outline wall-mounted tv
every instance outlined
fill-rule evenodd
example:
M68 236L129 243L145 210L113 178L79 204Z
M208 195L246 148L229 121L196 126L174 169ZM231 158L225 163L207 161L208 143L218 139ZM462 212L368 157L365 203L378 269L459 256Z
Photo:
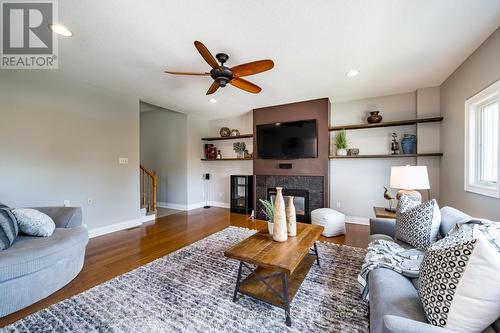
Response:
M317 131L316 120L306 120L302 121L287 122L258 125L256 126L257 144L257 157L261 159L289 159L316 158L318 149Z

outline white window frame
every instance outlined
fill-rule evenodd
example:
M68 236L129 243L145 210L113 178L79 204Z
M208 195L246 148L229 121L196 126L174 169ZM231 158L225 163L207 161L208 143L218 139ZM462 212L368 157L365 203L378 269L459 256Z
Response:
M480 151L476 148L480 141L481 116L478 112L482 107L491 103L500 103L500 80L499 80L477 94L470 98L465 103L465 156L464 160L465 164L465 191L496 198L500 198L500 143L499 141L497 155L499 160L497 164L497 183L489 183L481 182L480 177ZM500 130L500 115L498 126Z

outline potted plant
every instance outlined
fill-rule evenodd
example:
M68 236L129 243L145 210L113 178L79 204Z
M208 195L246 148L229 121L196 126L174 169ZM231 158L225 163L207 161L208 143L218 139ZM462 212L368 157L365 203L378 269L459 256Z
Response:
M245 142L236 142L234 143L233 144L233 150L237 153L237 157L240 158L244 158L245 150L246 150L246 146Z
M270 200L265 200L259 199L259 200L263 206L264 207L262 211L266 216L268 224L268 230L269 234L273 234L274 211L274 203Z
M335 141L335 145L337 149L336 154L336 155L341 156L346 156L347 154L347 141L346 134L345 130L341 130L336 134Z

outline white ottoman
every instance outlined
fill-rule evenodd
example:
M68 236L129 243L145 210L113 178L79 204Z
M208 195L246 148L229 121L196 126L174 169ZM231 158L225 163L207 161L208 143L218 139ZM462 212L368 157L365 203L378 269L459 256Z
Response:
M332 209L328 208L322 208L311 211L311 223L316 225L320 225L324 227L323 236L327 237L331 237L344 234L345 232L345 215Z

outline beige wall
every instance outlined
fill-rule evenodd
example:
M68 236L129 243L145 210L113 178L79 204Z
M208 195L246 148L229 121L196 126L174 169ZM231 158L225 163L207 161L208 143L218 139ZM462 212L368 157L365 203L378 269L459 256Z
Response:
M439 200L440 193L439 186L439 157L402 157L388 159L330 159L330 207L348 215L350 220L359 222L368 223L368 217L374 217L373 206L380 206L384 207L388 205L383 195L385 185L394 197L398 189L389 189L389 183L391 166L414 165L427 165L431 188L431 196ZM380 110L384 121L394 121L439 116L439 87L419 89L415 92L363 99L339 103L332 103L331 112L331 126L365 123L369 110ZM404 126L377 128L347 131L348 148L360 148L360 154L366 155L375 154L391 154L391 133L397 133L399 143L405 134L417 134L415 125ZM439 137L440 123L425 125L418 124L418 146L419 152L440 152L439 140L429 139ZM331 155L335 155L335 148L334 141L336 132L330 132L330 143ZM427 193L423 191L423 198L427 200Z
M0 201L13 207L32 206L62 206L65 200L70 200L71 205L83 207L84 222L91 230L117 223L139 219L139 99L122 95L103 89L66 79L54 71L2 70L0 74ZM128 157L129 165L119 165L118 157ZM89 197L94 202L90 205L86 202Z
M187 116L184 114L157 107L151 111L141 112L140 117L140 163L150 170L155 171L158 176L158 182L157 199L161 204L180 205L187 206L187 175L188 171L187 160Z
M456 207L474 216L488 218L500 222L500 200L464 191L464 145L465 117L464 102L469 98L496 81L500 79L500 27L441 85L441 107L444 118L441 133L441 139L444 155L442 160L441 175L441 197L444 204Z

